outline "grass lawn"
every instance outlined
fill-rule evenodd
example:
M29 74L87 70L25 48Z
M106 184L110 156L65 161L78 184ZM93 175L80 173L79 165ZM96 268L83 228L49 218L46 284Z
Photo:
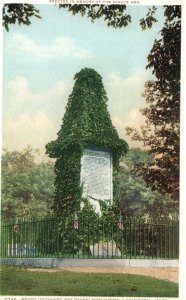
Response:
M1 266L1 285L0 289L1 295L10 295L55 296L107 296L140 297L178 297L178 284L162 280L155 279L144 276L124 274L111 274L79 273L63 271L53 273L43 272L31 272L24 268L9 266Z

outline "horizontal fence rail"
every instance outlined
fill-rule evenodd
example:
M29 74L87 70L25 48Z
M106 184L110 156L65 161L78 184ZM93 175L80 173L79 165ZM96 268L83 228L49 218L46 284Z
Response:
M1 257L31 258L40 257L86 258L139 258L148 259L152 258L157 259L177 259L179 254L179 228L178 223L166 224L145 223L139 220L125 220L122 222L103 222L101 219L95 222L87 219L70 219L63 222L59 219L52 217L44 217L37 219L23 220L1 224Z

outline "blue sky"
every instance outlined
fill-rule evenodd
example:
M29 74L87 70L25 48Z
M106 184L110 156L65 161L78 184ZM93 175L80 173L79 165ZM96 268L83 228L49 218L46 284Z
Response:
M113 123L116 127L120 136L128 141L130 146L136 146L125 135L125 126L138 126L142 124L143 120L138 109L144 105L144 101L141 96L145 81L152 78L151 72L145 69L147 62L147 56L153 44L154 39L158 38L158 34L164 21L162 8L159 7L157 15L158 21L151 30L142 31L139 25L139 20L147 13L147 6L129 6L128 11L133 15L133 21L128 27L121 29L114 29L106 26L104 21L100 20L93 23L85 17L75 16L63 9L58 10L58 6L43 4L35 6L40 10L41 20L33 17L31 26L24 26L12 25L9 32L4 31L3 54L4 54L3 63L3 147L9 150L21 150L28 145L41 149L43 154L46 143L55 139L61 125L66 105L74 84L73 78L75 74L85 67L93 68L102 76L104 85L109 99L108 104L108 109L111 115Z

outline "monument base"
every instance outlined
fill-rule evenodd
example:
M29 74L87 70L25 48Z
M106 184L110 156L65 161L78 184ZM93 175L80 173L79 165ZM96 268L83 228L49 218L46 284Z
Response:
M90 246L90 251L92 256L99 257L121 257L121 253L118 247L117 247L115 242L100 242L98 243Z

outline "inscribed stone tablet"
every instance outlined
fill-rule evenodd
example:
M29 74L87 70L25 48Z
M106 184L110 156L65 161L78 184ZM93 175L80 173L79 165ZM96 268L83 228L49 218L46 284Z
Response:
M83 197L101 200L110 200L112 203L112 155L110 151L97 150L93 149L85 149L81 161L81 182L83 185Z

